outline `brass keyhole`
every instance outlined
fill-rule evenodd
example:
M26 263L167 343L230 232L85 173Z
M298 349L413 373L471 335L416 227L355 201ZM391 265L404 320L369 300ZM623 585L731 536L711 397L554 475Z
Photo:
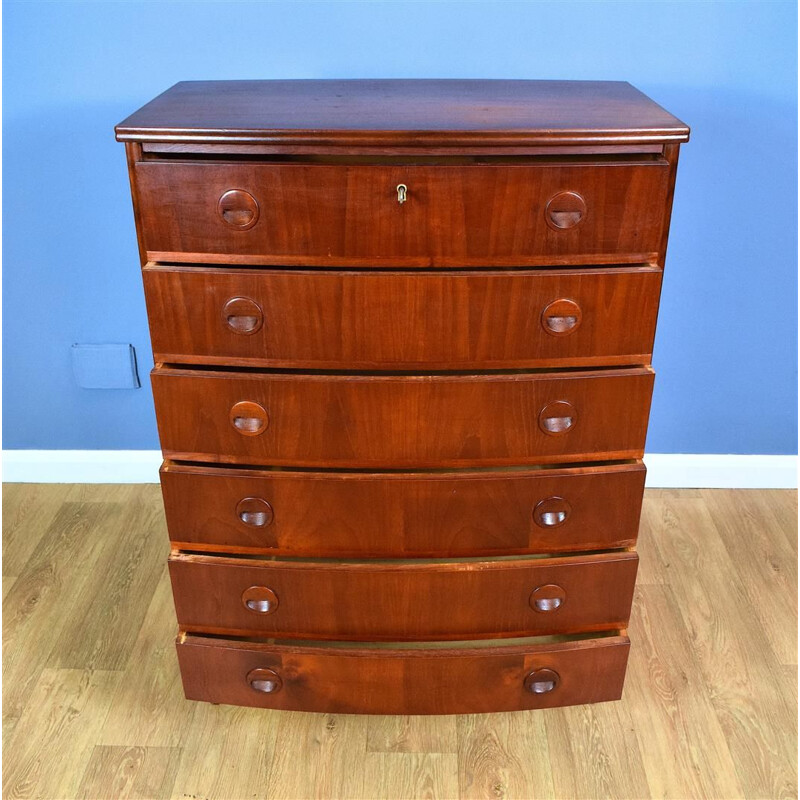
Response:
M402 205L406 201L407 197L407 192L408 190L406 185L401 183L397 187L397 197L398 203Z

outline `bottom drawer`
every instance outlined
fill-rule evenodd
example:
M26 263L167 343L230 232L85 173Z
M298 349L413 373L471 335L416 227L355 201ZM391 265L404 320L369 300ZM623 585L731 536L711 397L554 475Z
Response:
M629 649L629 637L619 634L589 638L543 637L506 642L501 646L484 642L408 645L391 644L377 646L274 644L212 638L181 633L177 647L186 698L235 705L332 713L387 714L447 714L513 711L616 700L621 697Z

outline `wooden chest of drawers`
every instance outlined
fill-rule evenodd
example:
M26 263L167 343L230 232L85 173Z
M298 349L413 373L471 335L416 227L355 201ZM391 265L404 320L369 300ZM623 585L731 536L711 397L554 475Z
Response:
M126 146L155 363L152 381L164 461L161 478L171 545L170 569L179 629L177 649L187 698L281 709L360 713L457 713L529 709L620 698L629 648L627 631L638 559L635 549L644 478L643 454L654 375L650 365L680 143L688 140L689 128L626 83L521 81L251 81L179 83L115 128Z

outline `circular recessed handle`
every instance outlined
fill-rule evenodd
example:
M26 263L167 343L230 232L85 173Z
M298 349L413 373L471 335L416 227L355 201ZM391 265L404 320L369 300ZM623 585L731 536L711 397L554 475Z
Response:
M565 336L574 332L580 325L582 318L582 311L578 304L571 300L562 298L554 301L547 305L542 312L541 323L545 332L553 336Z
M234 189L224 192L218 202L218 213L223 222L232 228L239 230L246 230L255 225L259 217L259 206L253 195L246 191L238 189Z
M263 326L263 312L259 305L252 299L244 297L235 297L228 300L223 307L222 314L226 326L235 333L248 335L256 333Z
M573 228L578 225L586 218L586 204L584 198L575 191L564 191L556 194L548 201L545 211L545 218L549 226L555 230L565 230Z
M539 426L542 431L549 435L558 435L563 434L573 428L576 423L576 411L573 405L567 401L562 400L549 403L540 411L539 418Z
M256 497L246 497L239 501L236 507L236 513L241 522L251 527L261 528L269 525L273 522L274 515L272 507L266 500Z
M530 594L529 603L533 610L544 613L554 611L562 607L566 599L566 592L562 587L554 584L548 584L537 588Z
M231 423L236 430L243 435L254 436L261 434L268 427L269 421L268 415L265 409L257 403L249 401L243 401L235 403L230 411L229 418Z
M274 591L267 587L263 586L251 586L242 593L242 604L250 611L264 615L273 613L277 610L279 603L278 598Z
M524 687L530 692L534 694L546 694L556 689L560 682L560 677L558 673L553 670L546 668L531 671L524 679Z
M571 512L571 506L564 498L554 496L541 500L535 507L533 513L534 522L541 527L548 528L558 527L563 524L568 518Z
M282 687L282 679L274 670L266 668L257 668L250 671L246 677L247 682L253 690L264 693L277 693Z

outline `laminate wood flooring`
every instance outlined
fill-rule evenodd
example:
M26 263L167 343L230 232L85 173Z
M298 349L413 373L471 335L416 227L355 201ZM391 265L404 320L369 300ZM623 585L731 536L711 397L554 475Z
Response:
M742 490L647 490L639 544L641 566L629 632L632 646L625 692L619 703L507 714L430 717L380 717L278 712L194 703L183 698L174 645L176 627L166 566L168 543L157 485L53 485L6 484L3 495L3 797L53 800L138 798L187 800L256 798L407 799L486 798L635 799L652 798L797 798L797 492Z

